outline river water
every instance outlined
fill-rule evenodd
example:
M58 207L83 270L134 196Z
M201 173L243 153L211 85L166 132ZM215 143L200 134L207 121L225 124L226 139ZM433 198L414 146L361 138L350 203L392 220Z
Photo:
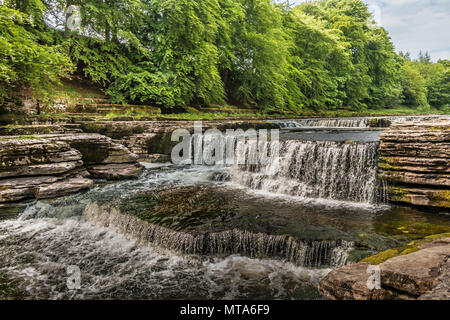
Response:
M319 281L334 268L357 261L369 255L433 233L449 232L450 219L445 213L420 211L385 204L384 183L377 180L377 146L381 129L363 129L368 119L326 120L312 119L307 121L286 122L285 128L305 127L305 130L286 130L281 134L280 157L270 153L268 164L262 165L243 164L232 166L195 166L147 163L144 173L137 180L109 183L101 181L90 191L57 199L22 203L17 208L0 208L0 273L13 280L25 299L320 299L316 288ZM69 290L67 266L77 266L81 272L81 288Z

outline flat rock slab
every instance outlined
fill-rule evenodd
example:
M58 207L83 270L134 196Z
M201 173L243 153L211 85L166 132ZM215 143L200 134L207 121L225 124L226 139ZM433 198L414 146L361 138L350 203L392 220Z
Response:
M69 193L76 192L89 188L93 185L93 181L87 178L88 174L84 167L76 170L70 171L62 174L51 176L22 177L18 178L0 180L0 202L6 202L17 201L32 198L42 199L45 198L52 198L69 194Z
M371 290L367 287L367 282L370 276L367 272L370 263L362 263L350 265L334 270L320 282L319 290L325 298L336 300L389 300L400 299L404 300L421 298L422 299L442 299L450 297L450 238L444 238L422 245L419 251L405 255L392 258L379 265L381 272L381 289Z
M439 276L441 267L447 260L450 256L450 239L435 242L435 246L432 246L407 255L395 257L386 261L380 265L382 278L381 280L383 285L403 291L416 296L420 296L433 289L435 279Z
M129 164L115 164L99 165L87 166L87 169L91 175L92 178L112 180L118 180L138 178L138 177L142 171L142 166L138 164Z
M137 162L138 156L131 153L129 149L107 137L97 134L47 134L25 138L17 136L0 137L0 203L18 201L31 198L41 199L62 196L89 188L94 184L90 177L112 180L126 179L138 177L142 169Z
M403 300L412 299L408 294L403 294L386 288L371 290L367 287L367 282L370 276L367 272L370 263L360 263L358 264L349 265L333 271L322 280L319 285L319 290L322 295L329 299L336 300L392 300L399 299Z
M418 300L450 300L450 259L448 259L441 268L441 275L436 279L434 288L429 292L421 296Z

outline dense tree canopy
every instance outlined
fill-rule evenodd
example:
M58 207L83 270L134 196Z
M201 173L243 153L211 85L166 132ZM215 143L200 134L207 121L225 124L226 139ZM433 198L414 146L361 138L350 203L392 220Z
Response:
M15 91L23 87L29 87L34 90L36 96L42 99L46 98L48 91L53 83L57 83L61 77L67 74L73 68L70 59L64 54L60 52L58 46L48 46L39 42L37 37L34 33L29 31L33 26L33 22L29 15L14 9L9 8L5 6L0 6L0 103L3 103L5 99ZM38 9L37 13L41 13Z
M375 23L366 5L360 0L324 0L310 1L295 7L264 0L4 0L0 8L0 99L9 96L11 88L30 87L38 94L44 96L51 84L72 71L103 87L114 102L128 102L152 104L167 108L178 106L205 106L231 104L256 107L262 110L276 112L349 108L355 110L390 107L402 102L414 108L426 109L430 107L446 110L450 108L450 65L448 61L431 62L428 55L421 55L419 60L413 61L405 54L397 55L388 33ZM79 6L81 13L81 28L71 29L67 24L66 9L72 5Z

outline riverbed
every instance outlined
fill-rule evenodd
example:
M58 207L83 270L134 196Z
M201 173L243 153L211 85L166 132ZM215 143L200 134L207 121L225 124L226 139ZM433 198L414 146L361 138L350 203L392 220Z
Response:
M90 191L56 199L25 202L0 209L0 273L12 280L25 299L320 299L317 289L318 282L333 269L387 249L400 246L424 236L450 231L450 218L446 212L432 212L387 204L383 194L383 182L377 179L377 144L382 128L367 128L368 119L326 120L289 121L281 135L281 154L265 165L214 166L176 165L169 163L143 163L145 169L138 179L119 182L98 181ZM68 266L77 266L81 273L81 288L72 290L67 287Z

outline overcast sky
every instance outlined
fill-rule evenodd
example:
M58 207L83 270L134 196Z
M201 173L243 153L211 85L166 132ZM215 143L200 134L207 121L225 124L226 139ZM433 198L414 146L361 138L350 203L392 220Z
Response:
M413 57L417 57L420 50L429 52L433 60L444 59L450 59L450 0L363 0L375 15L376 21L388 30L393 40L397 51L410 52ZM306 0L290 0L291 3L300 3Z

